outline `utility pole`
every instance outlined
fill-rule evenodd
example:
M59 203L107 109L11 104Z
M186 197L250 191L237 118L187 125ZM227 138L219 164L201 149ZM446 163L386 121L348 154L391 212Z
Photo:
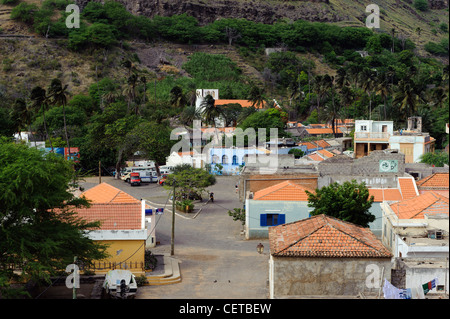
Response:
M175 255L174 254L174 244L175 226L175 180L173 180L173 184L172 203L172 227L171 246L171 256Z

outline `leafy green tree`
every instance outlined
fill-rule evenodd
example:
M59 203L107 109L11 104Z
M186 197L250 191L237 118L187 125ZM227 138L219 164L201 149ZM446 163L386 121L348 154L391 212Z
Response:
M436 167L443 167L445 163L447 166L449 163L449 154L444 151L436 151L433 153L427 153L422 155L420 161L421 163L425 163Z
M242 225L245 225L246 220L245 222L246 215L245 210L241 208L235 208L231 211L232 210L228 211L228 215L232 217L234 221L240 221Z
M358 184L354 179L350 182L345 182L341 185L336 182L317 190L313 193L306 191L308 195L308 207L313 207L314 209L311 213L312 216L323 214L335 217L341 220L353 223L364 227L368 227L369 223L373 222L376 218L369 211L374 200L374 196L369 196L369 192L364 183Z
M131 133L134 129L141 121L139 117L133 114L118 119L112 123L106 124L104 128L105 130L105 143L116 150L117 154L115 167L117 172L119 172L124 156L131 152L136 151L136 146L138 142L136 136ZM117 173L115 178L119 178Z
M249 128L253 128L255 131L257 140L255 142L259 141L258 134L259 128L265 129L266 135L264 140L268 141L270 137L269 129L274 128L278 129L278 137L287 137L287 134L284 129L287 118L287 114L284 112L276 108L272 108L264 111L255 112L250 115L238 126L244 131Z
M194 168L190 166L184 166L178 169L176 168L174 172L167 177L165 184L170 188L175 182L176 190L175 199L181 200L188 196L197 196L201 197L202 193L206 191L206 188L215 184L216 180L215 176L211 174L205 170L200 168Z
M128 137L136 141L137 146L136 149L143 153L145 157L155 162L155 167L158 178L161 176L159 166L166 164L166 158L170 155L172 147L177 141L170 139L171 134L171 130L168 124L164 122L159 123L151 121L141 121L130 133Z
M304 156L304 152L300 149L296 148L291 148L293 149L289 150L288 154L293 154L296 159L299 158L300 158Z
M16 298L18 293L10 285L12 281L26 282L30 280L38 282L43 280L50 284L50 276L54 276L69 264L73 263L74 255L81 262L88 264L93 260L106 258L105 246L95 243L84 234L86 230L98 228L99 222L87 222L79 218L73 211L77 207L89 206L87 201L76 197L68 190L72 180L73 170L70 162L53 153L44 154L39 150L20 144L11 143L0 138L0 183L2 191L0 195L0 260L0 292L3 298ZM9 265L14 265L22 272L15 272Z

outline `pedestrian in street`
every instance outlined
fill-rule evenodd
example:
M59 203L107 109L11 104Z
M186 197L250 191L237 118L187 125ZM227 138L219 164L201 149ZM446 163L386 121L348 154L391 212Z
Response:
M238 188L239 188L237 183L236 182L235 188L235 192L238 193Z

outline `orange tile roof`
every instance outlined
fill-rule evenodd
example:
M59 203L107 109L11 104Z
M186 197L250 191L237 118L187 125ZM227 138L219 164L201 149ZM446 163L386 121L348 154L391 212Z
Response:
M82 196L89 200L93 203L137 203L141 204L139 200L135 198L121 190L114 187L107 183L104 182L80 194L80 198Z
M315 153L308 155L307 157L314 161L322 161L325 159L323 158L317 154Z
M399 201L403 199L401 193L399 189L388 189L374 188L370 188L368 189L369 193L369 196L374 196L374 202L393 201Z
M230 100L221 99L217 99L219 100L215 100L215 105L220 105L233 104L239 104L243 107L251 107L253 102L248 100L236 100L228 99ZM255 106L257 108L262 108L262 106L259 107Z
M447 198L449 198L450 196L450 192L447 188L447 190L435 190L437 189L429 190L425 190L419 189L419 194L424 194L431 191L443 196Z
M443 196L432 191L431 191L424 194L408 199L395 203L389 205L395 213L399 219L423 219L425 214L435 214L440 213L449 214L449 199Z
M329 158L334 156L336 155L326 150L323 149L316 152L319 153L323 155L327 158Z
M314 193L314 190L304 186L298 184L292 181L288 180L277 184L260 190L255 192L253 198L255 200L269 200L292 201L307 201L308 197L305 191L307 190L312 193Z
M316 149L318 146L315 145L310 142L303 142L298 144L299 146L303 145L307 146L308 151L310 149Z
M318 215L306 219L269 228L269 233L270 251L273 256L280 257L335 257L390 258L392 255L368 228L364 228L326 215Z
M310 134L332 134L333 132L334 131L330 128L312 128L310 129L306 129L306 131Z
M436 173L431 175L416 182L417 185L419 189L449 189L449 173Z
M331 145L327 142L324 140L317 140L319 141L314 141L314 143L323 148L330 147Z
M79 208L75 209L78 216L88 222L99 221L101 222L100 230L125 230L142 229L142 216L141 205L138 201L137 203L94 203L88 208Z
M415 181L412 177L398 177L398 182L400 190L402 194L403 199L406 199L413 198L419 195L419 194L416 188Z

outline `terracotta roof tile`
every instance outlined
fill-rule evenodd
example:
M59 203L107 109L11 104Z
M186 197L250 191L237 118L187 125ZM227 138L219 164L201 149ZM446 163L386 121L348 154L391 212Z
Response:
M399 201L403 199L401 193L399 189L389 189L373 188L369 188L369 194L370 196L374 196L374 202L393 201Z
M390 258L392 255L374 235L369 228L365 228L325 215L318 215L306 219L269 228L270 251L273 256L280 257L337 257Z
M82 196L94 203L140 203L139 200L124 192L112 186L104 182L80 194L80 198Z
M317 154L315 153L308 155L307 157L314 161L322 161L325 159L323 158Z
M219 105L234 104L239 104L243 107L251 107L252 105L252 101L246 100L233 100L217 99L219 100L215 100L215 105ZM260 107L254 106L257 108L262 108Z
M294 182L289 180L277 184L260 190L254 193L253 200L269 200L292 201L307 201L308 197L305 191L307 190L313 193L314 191L307 187L305 187Z
M396 213L399 219L423 219L425 214L433 214L440 213L449 214L449 199L443 196L432 191L431 191L424 194L408 199L395 203L390 204L391 209Z
M312 128L310 129L306 129L306 131L310 134L314 134L312 135L319 134L332 134L333 132L334 131L330 128Z
M331 145L327 142L324 140L317 140L319 141L314 141L314 143L323 148L330 147Z
M319 153L325 156L325 158L335 157L334 156L336 155L326 150L323 149L316 152Z
M419 195L418 191L417 191L414 179L411 177L398 177L398 182L400 190L402 194L403 199L413 198Z
M101 222L100 230L124 230L141 229L142 219L141 203L94 203L88 208L76 208L77 215L88 222L99 221Z
M318 147L318 146L313 144L310 142L303 142L298 144L299 146L303 145L307 146L307 148L308 150L313 149L317 149Z
M418 181L417 180L417 185L420 190L425 189L449 189L449 173L436 173L429 176Z

